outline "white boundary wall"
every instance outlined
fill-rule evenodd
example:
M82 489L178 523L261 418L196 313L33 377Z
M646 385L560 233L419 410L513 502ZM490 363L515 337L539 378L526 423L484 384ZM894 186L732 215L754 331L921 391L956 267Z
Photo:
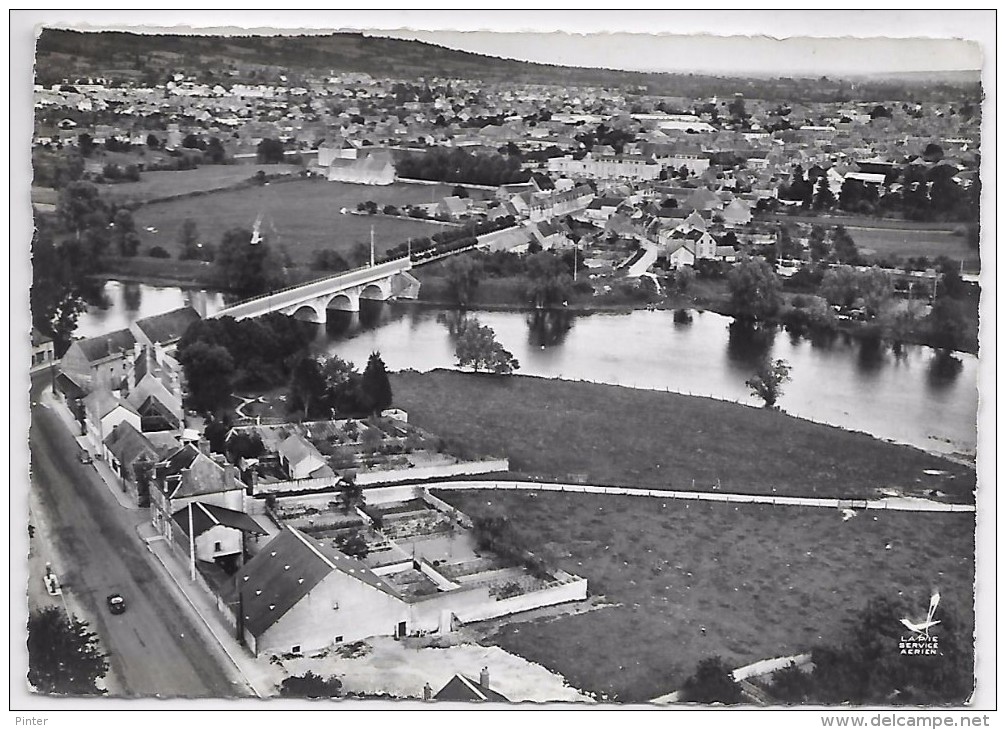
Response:
M942 503L918 498L894 497L875 500L855 500L847 499L794 497L767 495L649 489L572 484L505 481L483 481L467 480L422 484L426 489L457 490L493 490L548 491L615 495L739 503L752 503L788 506L803 506L842 509L849 508L872 509L884 509L904 511L975 512L975 505Z

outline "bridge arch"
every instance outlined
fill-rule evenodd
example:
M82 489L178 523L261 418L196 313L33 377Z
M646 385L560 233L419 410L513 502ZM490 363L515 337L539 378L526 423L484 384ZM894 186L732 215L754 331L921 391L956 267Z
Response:
M390 278L386 278L368 284L361 289L359 296L362 299L383 301L392 297L392 286Z
M342 311L356 312L359 311L359 295L351 291L342 291L337 293L325 302L324 308Z
M321 324L325 323L327 319L327 315L324 308L320 308L314 303L309 302L299 306L289 313L297 320Z

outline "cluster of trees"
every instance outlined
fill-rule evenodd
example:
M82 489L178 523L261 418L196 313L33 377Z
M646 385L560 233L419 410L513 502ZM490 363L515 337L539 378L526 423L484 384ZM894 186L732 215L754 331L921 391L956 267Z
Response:
M314 252L313 260L313 267L318 270L334 272L339 272L346 271L352 268L350 263L340 252L330 249L319 249Z
M219 246L215 252L214 262L222 285L232 291L249 296L264 293L283 286L286 280L283 257L271 247L265 239L255 241L252 232L242 228L234 228L225 232Z
M906 165L899 174L889 176L901 182L900 190L887 192L882 196L878 187L856 180L845 180L838 199L839 207L845 211L870 215L887 212L901 214L910 220L967 221L977 222L979 218L981 190L980 181L976 179L967 189L953 180L959 171L949 164L936 164L932 166Z
M285 152L285 147L283 143L276 139L266 138L259 142L256 149L257 161L263 164L277 164L284 162Z
M402 157L396 164L399 177L458 183L463 183L496 186L509 183L524 182L528 181L529 173L522 171L520 160L509 156L474 154L460 148L449 150L438 148L423 154L409 154Z
M442 231L430 237L424 237L401 243L387 250L382 258L386 260L401 258L407 255L410 250L414 254L419 254L425 251L443 252L465 247L476 243L476 237L515 226L517 221L513 216L507 215L493 220L477 222L469 222L460 227Z
M392 389L386 367L379 353L375 352L370 355L363 373L359 373L352 364L334 356L324 359L302 357L292 369L289 382L289 407L300 412L305 419L317 417L328 418L335 416L357 416L365 414L377 414L390 407L393 401Z
M525 260L526 274L528 280L525 293L528 301L536 308L546 308L566 303L572 294L574 281L569 263L566 258L549 251L542 251L528 255Z
M138 252L140 241L131 211L127 208L108 204L100 195L96 186L86 181L72 181L60 190L55 217L38 216L32 244L33 270L31 301L33 325L54 339L58 356L68 347L79 314L85 309L84 295L95 288L89 277L100 269L103 257L111 251L124 256L135 256Z
M455 356L459 367L470 368L474 371L505 375L511 374L520 367L518 360L497 341L494 330L487 325L482 325L477 318L470 317L460 312L441 314L437 319L446 325L455 345Z
M214 413L228 406L233 390L244 388L269 388L287 381L312 338L311 330L295 319L278 313L271 313L262 317L238 321L228 317L200 320L190 325L178 344L178 358L184 369L188 386L187 407L203 412Z
M70 345L78 317L86 308L83 292L83 271L75 265L87 260L81 253L82 247L73 241L62 247L55 246L53 231L45 218L39 218L32 240L32 283L30 291L30 306L33 326L41 332L53 338L56 356L60 357Z
M602 123L591 131L583 132L575 136L575 140L583 146L583 153L592 150L595 145L605 145L613 147L616 153L622 153L626 144L634 142L636 138L634 133L628 130L614 127L610 127Z
M211 137L208 141L190 133L182 140L182 147L202 151L202 160L207 160L213 164L222 164L226 162L226 151L221 140L217 137ZM258 151L261 156L261 144ZM148 146L150 140L148 135Z
M810 259L816 262L838 263L852 265L862 265L862 259L855 242L844 226L840 225L835 226L828 235L822 226L812 225L808 240Z
M846 641L838 646L821 645L811 650L813 671L804 671L792 665L776 672L771 677L770 692L778 700L785 703L816 704L922 705L963 704L973 691L973 643L954 611L940 605L940 623L929 631L938 641L939 655L902 655L898 645L905 630L900 619L913 614L903 600L882 596L872 598L857 615L851 632Z
M51 606L29 615L27 644L29 667L27 679L39 693L54 695L98 695L104 693L95 683L106 675L109 667L106 655L100 650L98 636L90 630L87 623L75 617L68 618L59 607Z
M772 266L762 257L745 257L733 266L729 272L727 277L734 317L740 320L767 320L778 312L782 301L781 294L781 285Z
M114 163L109 163L103 166L101 175L97 182L135 182L140 180L140 172L138 166L134 164L128 164L124 168Z
M877 268L861 271L849 266L830 267L825 271L818 292L832 305L845 309L863 309L868 319L879 315L894 296L894 283L890 273Z
M823 169L816 166L805 174L801 165L796 165L793 170L790 184L781 186L779 190L779 196L780 200L798 201L802 202L803 207L818 210L826 210L834 207L837 201L830 187Z

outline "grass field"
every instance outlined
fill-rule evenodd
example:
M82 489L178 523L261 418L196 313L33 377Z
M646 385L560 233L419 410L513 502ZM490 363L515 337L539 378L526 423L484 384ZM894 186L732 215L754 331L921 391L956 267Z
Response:
M506 625L489 641L564 675L572 686L625 702L642 702L678 689L700 659L717 654L733 666L807 651L816 643L836 644L846 639L847 623L873 594L902 595L923 614L932 590L940 590L944 607L953 606L967 633L973 628L974 515L957 513L862 512L846 522L838 510L695 502L580 494L475 492L449 492L438 495L468 513L498 508L509 514L531 550L550 557L563 568L587 578L591 594L601 594L614 605L579 615Z
M367 186L330 182L315 178L232 191L222 191L200 196L149 204L136 210L134 217L142 239L141 248L144 252L154 245L163 247L176 259L180 250L179 231L184 220L191 217L196 223L201 240L218 245L225 231L235 227L252 228L258 215L262 215L262 232L271 245L285 247L296 265L309 265L316 249L328 248L347 252L360 242L369 244L370 230L374 226L376 247L378 254L408 239L433 235L443 229L441 224L376 216L342 215L341 208L355 209L358 203L372 200L380 206L386 204L427 203L450 192L447 187L398 184L387 186Z
M955 262L963 261L965 271L977 273L980 269L980 259L978 251L969 247L965 237L946 231L928 229L921 230L851 227L847 229L858 247L864 254L882 257L898 256L902 259L921 256L932 258L945 255ZM867 250L874 253L867 254Z
M973 503L974 471L909 447L893 445L869 436L795 418L782 413L704 398L595 384L516 376L504 378L439 370L428 373L402 372L392 375L395 406L405 409L413 422L477 454L508 456L513 470L525 478L569 480L571 474L585 474L589 483L731 492L830 497L873 497L880 486L897 487L911 493L939 487L956 501ZM926 470L946 470L948 477L925 475Z
M127 199L139 202L144 202L181 194L218 190L249 181L260 169L269 175L298 175L304 168L298 165L204 165L198 169L182 171L165 171L143 172L139 181L99 185L102 196L112 199Z

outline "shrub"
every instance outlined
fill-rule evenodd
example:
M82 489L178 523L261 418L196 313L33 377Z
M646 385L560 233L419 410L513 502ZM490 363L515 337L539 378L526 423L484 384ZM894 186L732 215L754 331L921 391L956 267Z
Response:
M153 258L166 259L171 258L170 253L161 246L154 246L149 249L148 255Z

